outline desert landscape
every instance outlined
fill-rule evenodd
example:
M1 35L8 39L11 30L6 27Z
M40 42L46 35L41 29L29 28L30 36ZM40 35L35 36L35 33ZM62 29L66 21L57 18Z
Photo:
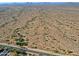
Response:
M11 45L9 44L16 46L25 48L29 48L38 49L51 52L52 53L57 53L63 55L79 55L79 7L69 6L54 6L50 5L49 7L49 5L43 6L40 5L36 6L0 6L0 44L6 44ZM16 52L14 51L9 53L11 54L9 55L16 55Z

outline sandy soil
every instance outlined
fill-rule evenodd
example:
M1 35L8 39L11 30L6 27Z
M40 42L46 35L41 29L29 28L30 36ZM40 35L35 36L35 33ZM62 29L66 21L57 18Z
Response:
M77 55L75 54L79 55L79 8L77 7L69 7L53 6L29 6L31 7L25 6L7 6L3 7L0 7L0 43L4 43L17 45L16 44L16 40L14 39L19 37L18 33L23 36L23 38L26 42L28 39L28 44L27 46L25 45L24 47L29 47L39 49L47 50L53 52L65 54L72 55ZM15 37L13 36L14 34L15 36Z

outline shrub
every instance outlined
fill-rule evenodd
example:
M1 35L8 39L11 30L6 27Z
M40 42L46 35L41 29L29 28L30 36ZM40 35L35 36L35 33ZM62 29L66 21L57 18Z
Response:
M16 44L20 46L24 46L25 44L25 46L29 44L28 43L26 40L25 42L23 38L18 38L20 39L16 39Z
M73 53L73 51L68 51L68 53Z

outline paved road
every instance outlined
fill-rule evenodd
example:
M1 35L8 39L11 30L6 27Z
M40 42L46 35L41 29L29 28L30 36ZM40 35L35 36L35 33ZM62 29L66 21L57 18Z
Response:
M1 52L0 55L1 56L5 56L9 53L9 49L5 48L3 49L5 50Z
M28 52L26 51L36 53L40 55L45 55L50 56L54 55L52 56L58 56L56 55L61 56L63 54L53 53L46 51L38 49L28 48L23 48L18 46L7 44L4 43L0 43L0 46L4 46L11 47L17 49L18 49L25 52L25 51ZM10 51L8 50L9 51L4 50L0 55L5 55Z

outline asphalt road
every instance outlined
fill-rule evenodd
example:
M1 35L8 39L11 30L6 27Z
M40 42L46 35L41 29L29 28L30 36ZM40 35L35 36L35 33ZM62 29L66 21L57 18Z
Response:
M1 52L0 55L1 56L5 56L9 53L9 49L3 49L5 50Z

